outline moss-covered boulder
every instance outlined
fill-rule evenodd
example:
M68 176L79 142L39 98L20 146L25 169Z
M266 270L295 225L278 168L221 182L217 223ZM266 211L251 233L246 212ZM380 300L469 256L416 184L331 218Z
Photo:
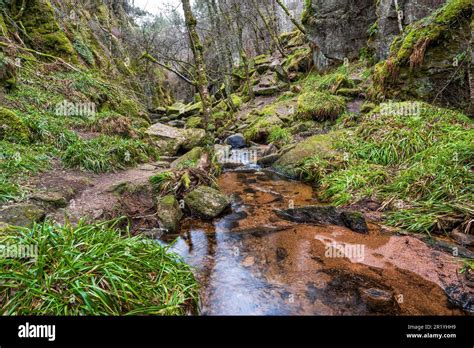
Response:
M283 174L290 177L296 177L298 174L298 167L307 159L314 156L319 156L328 158L333 156L337 153L333 145L334 141L338 137L338 133L321 134L310 137L297 144L290 150L284 154L274 163L272 167Z
M198 128L202 126L203 124L203 118L198 116L191 116L193 117L189 117L186 121L186 128Z
M30 131L24 123L15 113L8 109L0 107L0 140L7 140L7 141L23 143L28 142L30 138Z
M345 100L341 97L332 95L326 92L306 92L301 94L298 98L297 111L297 115L299 119L313 119L319 121L334 120L344 112L345 108Z
M191 150L171 163L170 167L173 168L183 168L196 167L199 162L200 159L204 152L204 149L201 147L196 147Z
M68 203L74 195L74 191L70 188L65 188L61 190L53 190L37 192L31 196L32 200L36 201L46 208L62 208L66 207Z
M14 2L12 10L13 14L20 17L17 20L21 22L26 31L25 39L35 48L40 51L64 58L68 60L76 60L75 51L71 42L59 26L56 20L54 10L49 0L25 0L25 6L21 9L22 2L18 1Z
M39 222L44 219L46 213L44 209L33 204L26 203L19 204L8 206L0 210L0 223L8 224L14 226L31 227L34 223Z
M228 197L217 190L213 188L206 186L199 186L185 196L185 203L192 213L202 218L207 219L212 219L220 215L224 210L230 206L230 201Z
M179 203L174 195L170 195L158 198L157 205L157 215L159 219L162 226L166 233L174 233L177 231L180 221L183 216Z
M306 47L295 50L292 54L287 57L283 63L283 68L289 73L302 73L310 71L312 64L312 55L310 47Z
M473 9L472 0L448 0L445 5L434 12L429 16L406 27L402 35L396 38L391 45L388 59L381 62L375 67L373 76L374 84L371 94L375 97L380 97L423 100L461 109L468 110L470 102L469 73L471 62L471 29L470 25Z
M244 136L247 141L253 141L259 143L266 143L269 135L273 127L283 125L283 121L276 115L272 115L268 116L264 115L263 116L259 116L254 119L244 133Z

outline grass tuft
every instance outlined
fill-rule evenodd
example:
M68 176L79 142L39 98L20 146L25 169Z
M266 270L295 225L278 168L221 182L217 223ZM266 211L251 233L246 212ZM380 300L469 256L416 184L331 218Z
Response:
M67 225L62 226L47 222L30 228L10 228L7 234L0 234L0 244L31 246L37 247L37 256L21 258L0 258L1 269L5 271L0 274L0 300L2 304L0 311L1 315L183 315L196 310L198 295L198 287L190 268L177 256L154 241L139 237L121 236L121 231L116 227L121 219L92 225L81 222L76 226Z

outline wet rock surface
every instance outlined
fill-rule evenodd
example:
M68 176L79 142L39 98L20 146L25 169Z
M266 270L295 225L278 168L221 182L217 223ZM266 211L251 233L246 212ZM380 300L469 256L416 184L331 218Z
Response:
M323 225L329 225L344 226L358 233L367 233L369 232L367 224L364 217L361 213L350 211L341 211L332 206L304 206L306 207L301 207L282 210L275 210L275 212L279 217L283 219L300 223L305 223Z

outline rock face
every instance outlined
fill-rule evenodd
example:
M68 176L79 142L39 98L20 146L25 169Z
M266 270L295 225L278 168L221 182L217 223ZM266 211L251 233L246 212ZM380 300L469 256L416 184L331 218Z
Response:
M166 233L174 233L177 231L179 223L183 215L178 202L174 195L168 195L163 197L159 198L157 205L157 214L163 228L165 229Z
M376 1L370 0L346 1L348 0L309 0L307 3L306 14L303 20L311 43L313 48L313 58L315 66L320 70L325 70L335 63L342 63L345 58L353 59L358 57L360 49L366 46L368 38L368 29L376 20Z
M226 208L230 206L230 202L229 198L217 190L207 186L199 186L185 196L185 202L186 206L190 209L192 213L201 217L205 219L212 219L220 215Z
M376 10L377 22L373 28L375 32L373 33L374 37L373 45L378 59L387 59L390 45L396 36L400 34L400 23L395 5L393 0L380 0ZM405 27L418 20L427 16L439 7L445 3L445 0L399 0L398 3L399 7L399 11L402 11L401 22L402 26Z
M374 76L375 85L374 95L392 99L413 99L424 100L430 103L461 109L468 111L471 103L470 80L471 59L469 55L472 51L471 37L472 5L472 0L449 0L445 5L427 17L410 25L404 29L403 35L396 38L391 45L387 60L376 65Z
M309 0L304 23L307 30L309 39L313 46L313 56L314 62L318 69L323 70L336 63L340 63L346 58L350 59L357 58L362 48L367 47L368 41L379 59L385 59L388 55L390 45L396 35L400 34L398 14L393 0L382 0L378 1L366 0L351 1L343 0ZM428 15L435 9L441 6L446 1L442 0L398 0L398 5L402 15L401 22L404 27Z

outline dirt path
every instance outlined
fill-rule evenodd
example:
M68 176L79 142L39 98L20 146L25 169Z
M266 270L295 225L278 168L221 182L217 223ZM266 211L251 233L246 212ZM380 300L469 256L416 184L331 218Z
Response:
M114 188L121 184L126 183L133 185L138 185L147 182L150 177L166 168L165 162L153 162L155 163L143 164L135 168L113 173L96 174L86 173L79 171L57 169L53 171L47 172L35 179L36 188L39 190L54 191L59 191L70 190L74 192L72 197L69 201L67 207L52 212L50 216L58 222L64 223L66 215L70 222L75 222L81 218L86 217L96 220L97 219L107 217L110 212L112 212L119 202L119 196L113 192Z

